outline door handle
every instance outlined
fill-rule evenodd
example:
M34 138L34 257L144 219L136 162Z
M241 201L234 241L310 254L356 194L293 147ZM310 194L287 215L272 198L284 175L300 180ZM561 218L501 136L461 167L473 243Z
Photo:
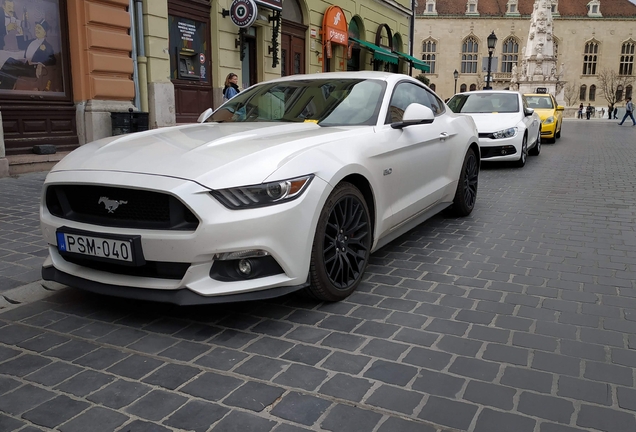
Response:
M439 136L442 141L444 141L447 137L448 139L449 134L445 132L440 133L440 136Z

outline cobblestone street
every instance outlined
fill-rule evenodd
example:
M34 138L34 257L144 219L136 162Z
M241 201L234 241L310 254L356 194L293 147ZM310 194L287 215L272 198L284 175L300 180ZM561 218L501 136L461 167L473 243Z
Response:
M420 431L521 432L636 432L636 127L617 127L614 121L567 121L563 124L563 137L554 144L543 144L540 156L531 157L523 170L499 164L482 166L476 209L468 219L454 219L437 216L374 254L361 288L344 302L325 304L295 294L269 301L202 307L179 307L97 296L73 289L60 290L45 298L0 309L0 431L127 432L197 431L284 432L311 430L378 432ZM37 281L46 252L39 233L38 208L45 172L0 180L0 293Z

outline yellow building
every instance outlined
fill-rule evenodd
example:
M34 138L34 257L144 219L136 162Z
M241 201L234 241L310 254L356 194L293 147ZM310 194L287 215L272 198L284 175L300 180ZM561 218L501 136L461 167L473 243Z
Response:
M425 0L419 2L416 14L414 40L416 55L430 63L432 71L427 76L438 94L444 98L451 97L457 91L484 88L486 79L488 58L487 37L494 31L497 37L497 43L491 58L492 88L509 88L513 64L520 67L530 28L530 21L534 0ZM608 102L603 95L599 76L604 70L613 71L628 84L616 89L622 101L632 92L629 82L634 76L634 51L636 43L636 6L628 0L547 0L552 7L554 44L562 89L557 96L558 102L577 107L581 103L607 108ZM456 81L453 74L455 69L459 73Z

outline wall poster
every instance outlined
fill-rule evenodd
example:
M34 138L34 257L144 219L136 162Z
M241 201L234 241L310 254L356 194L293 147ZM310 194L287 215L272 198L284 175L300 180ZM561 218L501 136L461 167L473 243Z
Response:
M0 97L4 95L45 95L59 96L65 94L64 65L65 60L62 53L62 34L60 16L60 0L0 0Z

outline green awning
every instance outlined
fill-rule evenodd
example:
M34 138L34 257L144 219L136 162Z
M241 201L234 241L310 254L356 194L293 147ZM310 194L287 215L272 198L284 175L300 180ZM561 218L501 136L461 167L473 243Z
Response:
M398 64L398 59L397 55L386 49L376 45L369 42L364 41L351 37L348 38L351 40L359 44L366 49L372 52L375 60L383 61L394 64Z
M424 72L430 72L430 67L428 64L421 60L407 54L399 52L396 52L397 55L408 61L412 63L413 67L420 70Z

